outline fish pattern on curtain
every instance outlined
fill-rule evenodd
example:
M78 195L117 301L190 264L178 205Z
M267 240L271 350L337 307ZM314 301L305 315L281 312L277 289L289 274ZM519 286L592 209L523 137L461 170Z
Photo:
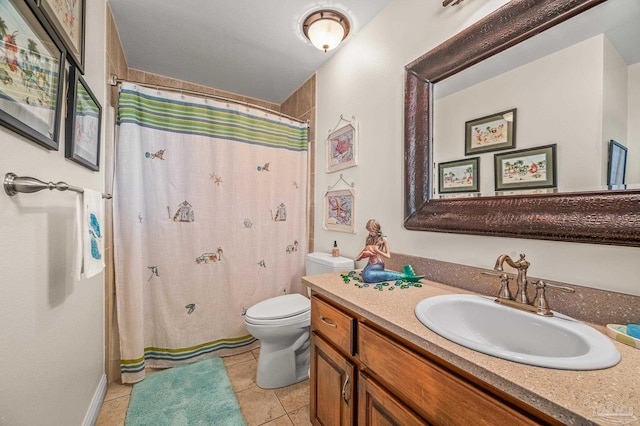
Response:
M133 383L144 379L144 367L165 368L215 356L242 352L255 347L256 340L246 330L243 317L247 308L267 298L292 292L301 293L306 249L307 125L254 108L123 83L119 96L114 197L114 245L117 313L120 338L122 383Z

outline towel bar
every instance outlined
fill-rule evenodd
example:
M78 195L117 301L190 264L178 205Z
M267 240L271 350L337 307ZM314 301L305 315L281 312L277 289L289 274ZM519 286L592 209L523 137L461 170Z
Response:
M10 172L5 174L4 183L4 189L8 196L12 196L18 193L30 193L37 192L44 189L64 191L71 191L80 193L84 193L84 189L76 186L69 185L65 182L50 182L46 183L36 178L23 176L18 176L15 174ZM112 195L103 193L101 198L111 199Z

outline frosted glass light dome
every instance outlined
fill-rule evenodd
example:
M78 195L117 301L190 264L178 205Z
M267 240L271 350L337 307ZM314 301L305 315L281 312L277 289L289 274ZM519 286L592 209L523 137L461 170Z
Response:
M321 50L326 51L333 49L339 45L341 41L345 39L349 32L350 28L349 22L345 16L335 11L324 10L322 11L314 12L305 19L303 26L304 35L309 39L314 46Z
M336 21L329 19L321 19L312 23L308 30L308 36L313 45L322 50L327 51L337 47L344 37L344 28Z

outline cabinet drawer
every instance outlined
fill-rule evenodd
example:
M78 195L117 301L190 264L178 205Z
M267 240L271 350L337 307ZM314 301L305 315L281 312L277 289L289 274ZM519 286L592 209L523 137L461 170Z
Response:
M355 355L355 318L339 310L317 298L316 296L312 296L311 301L311 324L312 330L314 330L347 354L351 355Z
M360 324L358 332L359 356L364 369L372 372L395 394L430 423L454 425L463 424L485 425L508 424L528 425L539 424L530 418L487 393L475 385L456 376L419 354L399 344L366 325Z

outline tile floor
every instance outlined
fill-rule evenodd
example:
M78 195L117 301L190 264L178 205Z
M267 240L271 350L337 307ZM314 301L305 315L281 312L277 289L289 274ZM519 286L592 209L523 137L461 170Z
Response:
M309 420L309 379L287 387L270 390L265 390L258 387L255 382L259 349L255 349L250 352L223 358L231 383L248 426L306 426L311 424ZM119 383L110 383L97 421L96 426L124 426L132 385L124 385Z

